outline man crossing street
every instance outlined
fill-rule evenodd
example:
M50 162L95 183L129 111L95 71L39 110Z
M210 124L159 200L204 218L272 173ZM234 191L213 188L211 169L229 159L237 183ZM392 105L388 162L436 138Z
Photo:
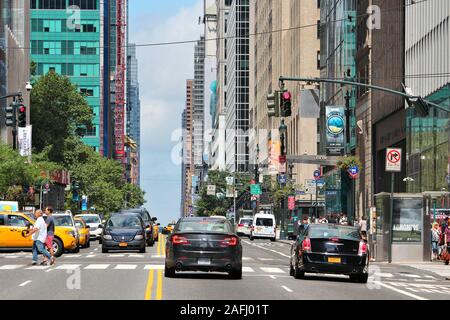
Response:
M32 236L33 241L33 245L32 249L33 253L32 261L32 265L37 265L38 261L38 253L42 253L47 260L47 265L51 265L54 264L55 260L46 249L45 245L47 237L47 225L43 218L43 214L42 210L36 210L35 215L36 221L34 227L30 231L28 236Z

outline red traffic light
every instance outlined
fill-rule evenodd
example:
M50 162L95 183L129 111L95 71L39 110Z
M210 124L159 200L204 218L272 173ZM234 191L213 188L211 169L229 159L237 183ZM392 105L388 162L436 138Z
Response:
M25 113L26 111L26 107L22 105L19 109L20 114L21 113Z
M282 96L283 100L291 100L292 96L292 94L288 91L284 91L286 92L283 92Z
M286 156L279 156L279 162L282 164L286 163L287 159Z

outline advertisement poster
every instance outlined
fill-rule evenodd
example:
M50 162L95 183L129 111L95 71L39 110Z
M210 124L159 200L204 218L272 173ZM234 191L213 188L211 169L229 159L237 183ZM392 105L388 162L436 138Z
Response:
M32 150L32 127L31 125L24 128L20 127L18 129L18 137L19 151L20 155L25 157L30 156L31 156Z
M343 156L345 153L345 107L333 106L326 106L326 149L327 155L332 156Z
M269 174L272 175L277 175L279 172L280 166L279 157L281 154L281 146L280 141L272 141L269 145Z

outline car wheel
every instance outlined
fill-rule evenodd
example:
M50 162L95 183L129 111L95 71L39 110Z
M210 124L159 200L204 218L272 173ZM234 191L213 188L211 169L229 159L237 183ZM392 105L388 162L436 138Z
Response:
M80 244L78 243L76 248L73 250L72 249L72 253L79 253L80 251Z
M300 271L300 270L297 265L296 265L294 269L294 278L297 279L304 279L305 273L304 271Z
M87 242L86 248L90 248L90 239L88 239Z
M63 245L62 241L57 238L54 238L52 243L54 255L56 257L60 257L63 253Z
M367 273L363 273L363 274L350 275L350 280L359 283L367 283L368 281L368 275Z
M108 253L108 250L106 248L102 247L102 253Z
M270 238L271 242L276 242L276 238L271 238L271 240Z
M294 276L294 269L292 265L292 263L290 263L290 273L289 271L290 276Z
M164 274L166 278L171 278L175 277L175 269L174 267L172 268L167 267L167 265L165 265L165 270Z
M102 244L102 237L100 237L99 239L98 237L99 244Z
M235 279L237 280L242 279L242 267L238 269L232 269L234 270L230 271L229 275L230 279Z

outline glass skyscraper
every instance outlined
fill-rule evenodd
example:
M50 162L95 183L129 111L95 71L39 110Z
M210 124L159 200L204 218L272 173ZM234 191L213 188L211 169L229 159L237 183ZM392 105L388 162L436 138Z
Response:
M101 146L100 140L101 92L101 13L100 0L31 0L31 60L37 64L36 72L37 76L45 75L52 70L62 75L68 76L72 82L78 85L80 93L84 94L94 113L94 118L92 127L87 128L83 140L88 145L99 151Z

